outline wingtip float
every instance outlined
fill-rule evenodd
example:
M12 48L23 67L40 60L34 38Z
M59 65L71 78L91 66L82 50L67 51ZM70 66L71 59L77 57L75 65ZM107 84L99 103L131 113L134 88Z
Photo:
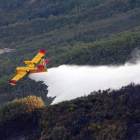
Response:
M15 71L17 74L13 79L8 82L12 85L16 85L15 83L24 76L27 75L32 74L30 73L34 73L47 72L47 65L50 60L51 59L47 59L45 60L40 58L44 57L46 52L44 51L46 50L40 49L40 52L30 61L25 61L23 62L27 65L24 67L17 67ZM35 68L35 64L37 64L40 60L40 64L36 67Z

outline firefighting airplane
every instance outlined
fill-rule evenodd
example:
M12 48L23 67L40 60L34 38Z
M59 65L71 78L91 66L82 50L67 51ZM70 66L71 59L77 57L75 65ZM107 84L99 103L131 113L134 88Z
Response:
M15 71L17 74L13 79L9 81L11 85L15 85L16 82L21 78L26 75L33 73L47 72L47 68L46 66L50 60L51 59L45 59L47 60L42 59L41 58L46 55L44 54L46 53L45 50L41 49L39 53L30 61L25 61L23 62L27 65L24 67L17 67ZM40 61L40 63L36 68L35 65L36 64ZM41 61L39 60L41 59Z

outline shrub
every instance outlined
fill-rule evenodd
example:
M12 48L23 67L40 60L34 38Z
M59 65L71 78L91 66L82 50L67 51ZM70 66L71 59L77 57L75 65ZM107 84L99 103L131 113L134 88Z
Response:
M31 95L25 98L16 99L11 102L8 103L4 105L3 106L0 111L0 138L4 139L6 135L9 136L9 134L10 134L21 131L26 131L27 129L31 129L34 125L34 127L38 125L38 121L39 113L38 114L37 109L41 108L41 107L45 106L44 103L40 97L36 97L35 95Z

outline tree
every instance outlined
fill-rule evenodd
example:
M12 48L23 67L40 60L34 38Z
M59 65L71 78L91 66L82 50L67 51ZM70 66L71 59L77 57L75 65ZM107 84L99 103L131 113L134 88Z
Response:
M13 134L14 133L18 133L21 131L25 131L25 132L31 129L35 129L35 128L38 124L39 113L37 112L37 108L38 109L45 106L44 102L42 101L41 97L37 97L34 95L30 95L30 96L23 98L13 100L13 101L8 103L4 105L3 106L0 111L0 139L3 139L8 136Z

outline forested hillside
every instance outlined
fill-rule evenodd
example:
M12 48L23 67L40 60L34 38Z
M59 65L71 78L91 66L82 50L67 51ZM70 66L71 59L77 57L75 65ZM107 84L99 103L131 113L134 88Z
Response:
M139 46L140 38L140 4L139 0L127 0L123 1L119 0L115 1L116 0L73 0L61 1L56 0L52 1L47 0L17 0L9 1L1 0L0 7L0 23L0 49L5 48L15 49L16 50L10 53L5 53L0 55L0 87L0 96L1 106L4 102L11 101L15 98L27 97L25 96L30 94L30 89L34 89L36 91L32 94L38 95L37 91L46 93L44 90L40 91L41 88L36 88L31 80L25 79L15 87L11 87L8 81L15 75L14 73L15 67L23 65L23 61L32 59L40 49L46 50L46 58L52 59L48 66L48 67L57 66L63 64L94 65L121 64L125 63L129 58L130 53L137 47ZM45 89L45 86L41 89Z
M63 64L92 65L121 65L130 59L130 55L133 50L140 47L140 0L58 0L0 0L0 49L9 48L15 50L10 52L0 54L0 106L4 111L9 104L9 109L15 107L23 103L12 104L14 103L3 105L3 103L12 102L15 98L19 99L30 95L34 95L42 98L43 102L47 105L51 103L53 99L46 97L48 87L40 82L36 82L26 77L20 80L16 86L11 86L8 81L15 76L14 70L18 66L23 66L23 61L30 60L38 53L40 49L44 49L47 52L45 58L51 59L48 65L49 68ZM39 121L34 118L35 124L37 127L39 125L36 135L32 136L32 139L37 139L42 136L46 139L56 139L55 134L58 133L65 139L69 138L74 139L88 138L105 139L132 139L126 136L130 131L132 127L133 131L138 128L133 126L138 126L139 120L138 100L136 98L136 104L132 102L132 97L131 93L135 90L134 96L139 98L139 86L131 85L118 91L112 91L110 95L107 90L103 95L99 93L94 96L92 94L88 97L68 102L61 103L55 106L44 107L41 109L35 109L35 112L22 114L25 117L20 119L27 124L31 117L36 116ZM1 133L3 133L4 124L8 125L13 123L7 121L3 123L3 118L0 117ZM80 118L75 118L77 113L83 115L83 119L78 116ZM11 127L5 134L12 132L13 127ZM130 98L130 106L125 105ZM15 122L13 114L11 114L12 122ZM20 130L22 130L27 127L23 125ZM112 110L112 114L108 114L110 109ZM88 115L85 109L87 104ZM90 96L94 100L90 102ZM112 105L109 109L108 103ZM89 121L85 121L86 116ZM132 135L132 137L137 137L137 135ZM96 109L91 107L95 105ZM66 112L69 116L65 116ZM71 130L75 125L75 129ZM115 129L119 127L119 131ZM116 110L113 110L114 105ZM63 121L69 118L66 122ZM70 127L72 121L74 122ZM50 124L54 124L51 127ZM55 115L55 110L57 111ZM81 124L83 122L83 127Z
M39 97L31 96L19 100L17 99L5 105L1 108L0 121L0 138L5 139L10 136L11 140L13 136L15 139L21 134L22 138L25 138L31 140L93 140L140 140L140 108L139 110L140 103L140 85L131 84L130 86L123 87L119 90L115 90L111 91L110 89L103 91L94 92L90 95L86 97L79 98L69 101L62 102L56 105L51 105L45 107L43 101ZM33 100L35 102L30 102Z

